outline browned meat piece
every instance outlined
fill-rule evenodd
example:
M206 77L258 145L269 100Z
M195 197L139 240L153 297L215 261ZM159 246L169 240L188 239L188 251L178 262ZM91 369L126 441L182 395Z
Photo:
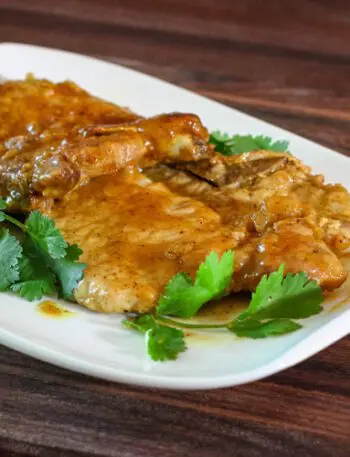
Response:
M177 272L186 271L193 276L199 265L210 251L214 250L221 254L228 249L236 249L236 268L234 281L231 286L232 291L253 290L263 274L275 270L284 262L291 272L306 271L310 277L317 279L326 290L338 287L345 278L346 274L340 261L319 236L319 229L304 219L287 218L270 225L260 234L246 230L241 225L222 221L221 213L195 199L181 196L171 191L162 183L155 183L134 169L106 177L99 177L68 195L53 206L48 214L53 217L67 240L79 244L84 250L83 259L88 265L84 278L75 293L77 302L93 310L107 312L120 312L125 311L146 312L154 308L166 282Z
M188 170L191 174L178 172L161 165L148 171L148 175L160 180L170 180L168 185L181 193L193 196L219 211L224 221L251 232L263 233L268 225L285 218L307 218L322 229L323 238L332 249L343 251L350 246L350 194L342 185L324 184L324 178L320 175L312 175L309 168L296 158L288 154L265 151L257 151L230 157L215 155L210 159L201 160L196 163L180 164L176 165L177 170Z
M350 194L344 187L338 184L334 185L325 185L323 176L310 174L310 169L297 159L288 154L265 151L258 151L231 157L216 156L193 163L179 165L179 167L207 181L220 189L216 191L209 187L208 199L212 198L217 206L219 199L223 207L221 212L225 219L234 219L237 224L240 220L260 234L268 225L283 218L304 217L312 218L316 224L324 229L324 238L332 248L342 251L350 247ZM244 202L244 208L234 208L240 202Z
M51 203L51 199L61 198L69 191L97 176L111 174L128 165L152 164L160 160L164 162L172 162L180 160L195 160L206 155L208 135L197 116L186 114L174 114L157 116L150 119L143 119L129 111L91 96L74 84L69 82L54 84L48 81L29 79L25 81L3 83L0 87L0 195L7 200L9 207L14 210L27 210L39 205Z
M293 272L306 271L310 277L318 280L324 289L332 289L340 286L346 278L346 274L335 252L344 250L350 246L350 195L341 185L324 185L322 176L313 176L301 162L288 154L278 154L266 151L259 151L228 158L215 155L212 159L200 161L196 164L178 164L176 170L163 165L147 170L148 176L155 181L159 180L166 184L168 188L182 195L195 198L212 208L221 216L223 223L244 234L244 240L236 249L237 267L234 290L253 290L262 275L278 268L281 263L285 263L287 271Z
M82 258L88 265L84 278L74 295L77 302L93 310L107 312L120 312L124 311L145 312L155 307L158 297L167 281L177 272L186 271L193 275L204 258L213 250L221 254L228 249L235 248L242 234L222 225L220 216L208 207L193 199L179 196L171 192L163 185L159 183L155 184L135 170L131 173L126 171L113 176L96 178L54 205L49 214L55 221L68 241L77 243L85 250Z
M327 291L339 287L346 278L346 273L337 255L350 245L350 196L341 185L325 185L321 176L313 176L308 168L290 155L262 151L226 158L214 153L207 143L208 133L196 115L173 114L144 119L126 110L91 96L72 83L57 84L29 79L23 82L9 82L0 86L0 195L6 198L12 209L28 210L37 207L54 218L68 241L79 244L84 251L83 259L88 265L85 276L75 293L76 301L92 309L106 312L131 311L143 312L153 308L165 284L176 272L185 271L193 275L200 263L211 250L221 253L228 249L236 250L236 267L232 290L253 290L263 274L276 270L283 262L289 272L304 271ZM147 176L139 171L146 168Z
M281 264L285 264L287 272L297 273L304 270L310 278L317 280L324 290L332 290L338 288L345 280L348 274L337 256L320 237L317 228L309 225L309 221L301 219L290 218L277 222L272 226L267 228L265 232L259 236L248 236L236 249L236 268L234 282L232 287L233 291L249 290L253 291L264 274L277 270Z

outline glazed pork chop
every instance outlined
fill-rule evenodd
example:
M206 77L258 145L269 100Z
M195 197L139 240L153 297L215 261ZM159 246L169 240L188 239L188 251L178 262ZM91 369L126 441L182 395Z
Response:
M208 143L208 133L197 116L190 114L171 114L145 119L124 109L93 97L72 83L54 84L50 82L29 79L21 82L8 82L0 86L0 196L5 198L11 210L24 212L37 208L54 219L68 243L78 243L84 252L82 259L88 266L83 279L74 294L77 302L94 310L108 312L144 312L152 309L168 280L176 273L182 271L193 275L207 254L213 250L221 254L229 248L236 251L235 272L230 291L254 290L262 275L275 270L284 262L288 273L303 271L320 283L325 291L340 287L347 275L337 255L349 245L350 200L347 191L340 186L326 186L321 177L311 175L310 170L299 161L288 154L260 151L227 158L215 153Z
M206 156L208 133L196 115L178 114L163 115L148 119L144 119L126 109L121 108L92 96L73 83L67 82L57 84L44 80L30 78L24 81L11 81L0 84L0 193L12 210L27 211L37 207L48 206L56 199L61 198L69 192L97 176L113 174L128 165L149 165L158 161L167 162L195 160Z
M174 169L162 164L147 170L147 175L155 181L161 181L174 192L197 199L216 211L220 216L223 223L244 234L240 243L236 250L236 269L233 290L254 290L262 275L276 270L282 262L286 264L286 270L293 273L304 271L312 278L317 280L325 290L339 287L347 276L337 256L350 247L350 196L346 189L340 185L325 185L322 176L311 175L310 169L289 154L266 151L257 151L230 157L215 155L210 159L205 159L197 163L177 164Z
M287 271L306 271L310 277L317 279L326 290L336 288L345 280L346 274L340 261L313 228L302 220L287 219L258 235L250 233L241 226L224 222L220 212L196 199L182 196L170 190L168 185L154 182L135 169L125 170L115 175L96 178L55 204L47 214L54 219L67 241L77 243L84 251L82 259L88 266L83 279L75 293L75 298L77 302L93 310L103 312L147 312L153 309L165 285L174 274L185 271L193 277L200 263L213 249L220 254L231 248L236 252L235 278L230 287L230 291L253 290L263 274L273 271L285 262Z
M242 234L222 224L219 214L197 200L180 196L170 191L162 183L153 183L141 173L134 169L121 172L115 175L96 178L55 205L49 213L68 241L76 242L84 251L82 259L88 266L83 279L75 293L77 302L93 310L107 312L145 312L154 308L158 298L168 280L176 273L186 271L193 275L204 258L214 249L220 254L235 247Z

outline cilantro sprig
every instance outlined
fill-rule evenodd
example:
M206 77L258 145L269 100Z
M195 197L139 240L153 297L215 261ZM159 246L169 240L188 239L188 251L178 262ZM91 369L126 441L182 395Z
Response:
M41 299L43 295L50 295L54 294L56 290L55 283L55 277L46 264L42 262L41 257L37 256L30 256L27 254L23 254L19 261L19 276L18 281L14 282L10 287L11 291L19 294L23 298L25 298L30 301Z
M222 256L220 260L217 253L213 251L206 257L206 259L199 267L193 284L189 275L182 273L176 274L166 285L164 291L159 300L155 311L159 314L167 314L187 318L193 317L206 302L221 298L225 295L232 277L234 261L234 255L232 251L226 251Z
M144 334L147 351L149 356L155 361L175 360L177 358L178 354L186 350L186 345L184 339L184 334L182 330L161 324L150 314L145 314L137 317L128 319L123 321L124 326Z
M319 313L323 310L321 306L323 299L321 287L314 281L310 281L305 272L284 275L284 264L282 264L279 269L268 276L263 276L259 283L247 309L226 326L227 328L238 336L246 336L254 338L262 338L268 336L290 333L301 328L300 324L293 321L292 319L303 319Z
M181 273L174 276L167 284L160 298L154 314L144 314L136 318L132 317L123 321L124 326L138 331L146 335L146 344L148 355L154 360L174 360L178 354L186 349L184 333L181 329L225 329L233 333L238 337L263 338L287 334L302 328L301 324L293 319L303 319L321 312L323 299L321 287L314 281L310 280L304 272L284 275L285 266L281 265L277 271L262 277L255 291L252 295L248 308L231 321L223 324L201 324L179 321L167 316L184 317L193 317L207 301L221 298L227 291L229 284L232 279L234 256L233 251L226 251L220 260L216 252L211 252L199 267L193 284L189 275Z
M72 301L74 290L82 278L86 264L77 262L82 252L76 245L71 246L65 240L53 220L37 211L31 212L24 223L4 212L7 203L0 199L0 222L7 222L10 226L17 228L22 235L18 238L6 229L0 228L0 291L8 290L17 293L22 297L30 301L37 299L41 299L44 294L49 295L56 293L61 297Z
M215 131L210 134L209 142L215 146L215 151L219 152L224 155L229 156L236 155L257 150L268 150L278 152L288 152L289 142L283 140L274 142L270 137L261 135L257 136L247 135L235 135L231 136L226 133L223 133L219 131Z

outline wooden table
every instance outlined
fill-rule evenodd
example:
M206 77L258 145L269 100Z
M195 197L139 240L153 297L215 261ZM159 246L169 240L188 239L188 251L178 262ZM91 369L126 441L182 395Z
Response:
M0 0L0 41L17 41L61 48L97 56L155 75L272 122L345 153L350 154L350 3L342 0L243 0L147 0L94 1ZM348 457L350 453L350 338L345 339L296 367L262 381L236 388L202 392L171 392L118 385L89 378L51 366L4 348L0 348L0 456L15 456L74 457L78 456L169 457L195 456L206 457L307 457Z

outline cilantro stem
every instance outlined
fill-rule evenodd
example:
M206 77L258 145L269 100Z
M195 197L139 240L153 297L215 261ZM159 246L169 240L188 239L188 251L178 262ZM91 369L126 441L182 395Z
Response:
M9 215L5 213L4 212L5 220L8 220L6 221L10 222L19 228L23 231L25 232L27 231L25 225L21 223L21 222Z
M154 315L154 318L156 321L171 325L176 327L183 328L187 328L192 329L190 328L199 329L208 329L227 328L228 324L230 323L218 324L192 324L184 322L180 322L176 320L158 315Z

